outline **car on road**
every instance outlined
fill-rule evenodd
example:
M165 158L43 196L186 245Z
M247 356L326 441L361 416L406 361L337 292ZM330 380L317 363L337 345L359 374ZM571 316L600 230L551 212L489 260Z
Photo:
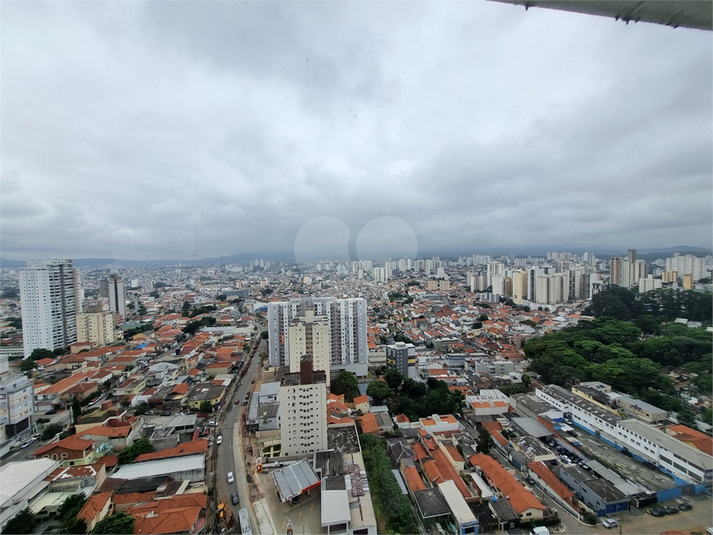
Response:
M239 498L237 493L233 493L231 496L231 501L233 505L238 505L239 503Z
M227 482L230 484L234 482L234 477L233 472L228 472L227 477Z
M617 520L606 517L602 518L602 524L605 528L610 529L618 526L619 524Z
M235 400L235 405L239 405L240 404L240 400L238 399Z
M681 511L687 511L692 509L693 508L691 504L688 502L684 501L678 505L678 509Z
M216 440L216 444L219 445L222 443L222 435L219 435Z
M30 438L28 441L24 442L21 446L21 448L25 448L29 446L33 443L35 439L34 438Z

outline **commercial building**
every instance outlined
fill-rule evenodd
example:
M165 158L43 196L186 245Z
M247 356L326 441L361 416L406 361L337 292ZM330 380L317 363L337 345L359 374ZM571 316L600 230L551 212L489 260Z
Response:
M415 362L416 358L415 353L415 347L412 343L396 342L395 344L386 346L386 364L388 368L395 369L405 377L409 377L409 365L415 366Z
M35 349L41 348L52 350L64 348L77 341L76 313L80 311L78 273L73 267L72 260L53 259L55 260L28 260L26 269L20 271L19 278L23 328L24 355L27 359Z
M628 451L632 456L642 461L652 463L660 469L685 482L703 483L710 489L713 485L713 457L684 443L679 441L657 428L635 419L624 419L557 385L548 385L535 390L537 396L571 417L573 423L588 432L597 436L615 448Z
M50 459L40 459L28 461L11 462L0 467L0 530L5 528L7 522L16 516L19 512L28 507L30 503L44 493L49 486L48 476L59 466L58 462Z

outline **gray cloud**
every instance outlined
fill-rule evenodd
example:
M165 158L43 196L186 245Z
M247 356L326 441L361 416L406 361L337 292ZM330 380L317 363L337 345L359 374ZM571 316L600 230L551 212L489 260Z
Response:
M318 216L337 218L349 229L352 252L360 230L379 217L397 217L415 231L419 251L556 248L589 249L711 244L712 72L710 33L643 24L625 25L607 19L545 10L523 10L495 3L150 2L92 3L12 3L3 6L2 147L2 256L14 258L33 256L118 256L128 258L195 258L235 253L293 251L301 227Z

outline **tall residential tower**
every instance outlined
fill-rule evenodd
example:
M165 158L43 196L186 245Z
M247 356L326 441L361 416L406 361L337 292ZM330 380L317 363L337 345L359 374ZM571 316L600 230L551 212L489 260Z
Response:
M68 346L77 341L76 314L79 310L78 295L78 272L73 267L72 260L58 259L49 260L28 260L26 269L22 270L19 275L23 330L24 354L26 359L36 349L41 348L52 350Z

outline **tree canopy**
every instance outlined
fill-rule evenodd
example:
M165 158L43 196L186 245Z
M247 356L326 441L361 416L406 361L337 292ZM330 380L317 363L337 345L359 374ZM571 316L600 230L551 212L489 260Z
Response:
M340 395L344 394L346 401L352 401L355 397L359 396L358 383L356 376L349 371L343 370L336 379L332 380L330 388L331 392L336 395Z
M569 386L583 380L598 380L609 383L618 390L634 394L651 396L648 389L653 389L661 394L670 395L674 393L673 384L669 377L661 372L661 367L691 366L699 374L710 373L712 341L710 335L703 329L692 329L680 324L657 325L658 337L648 334L642 337L642 329L633 323L609 317L599 317L592 321L582 321L576 326L529 340L524 348L532 370L541 375L543 382Z
M147 438L140 438L134 442L131 446L125 448L119 452L118 457L119 462L122 464L132 463L139 455L146 453L150 453L154 451L154 447Z
M117 512L105 518L97 523L91 533L94 534L134 534L134 517L124 512Z

